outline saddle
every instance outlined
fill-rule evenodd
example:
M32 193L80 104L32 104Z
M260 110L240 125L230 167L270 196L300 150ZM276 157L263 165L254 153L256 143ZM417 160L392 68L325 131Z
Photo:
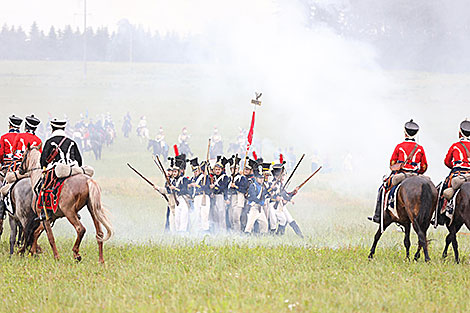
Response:
M47 210L56 213L58 207L60 196L64 183L69 177L62 178L58 178L55 174L54 170L52 169L47 171L44 177L43 188L38 193L37 207L42 210L46 209Z

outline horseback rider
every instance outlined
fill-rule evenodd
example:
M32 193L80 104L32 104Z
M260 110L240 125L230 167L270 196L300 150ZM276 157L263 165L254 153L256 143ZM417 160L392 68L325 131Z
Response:
M13 145L16 137L20 132L20 127L22 123L23 119L12 114L9 118L9 131L5 134L0 137L0 160L1 168L4 169L8 167L13 161L13 155L15 151L13 149Z
M25 131L22 133L18 133L13 144L13 151L15 151L14 155L14 159L22 160L24 152L27 150L28 145L33 146L39 147L40 152L42 148L42 142L40 138L35 135L35 131L40 123L40 120L33 115L25 117Z
M390 160L390 167L392 171L391 175L384 182L379 189L374 216L367 219L380 224L380 220L382 205L382 199L384 188L389 188L390 187L391 178L398 173L409 173L422 174L427 170L428 166L425 154L423 147L416 142L416 136L419 130L419 126L411 119L410 121L405 123L404 130L405 136L405 140L396 146L394 151Z
M49 139L45 143L40 161L41 167L50 169L57 163L82 166L82 158L78 146L75 141L67 137L65 130L67 122L68 121L55 118L50 121L50 125L52 129L52 133ZM56 155L51 161L51 159L54 154Z
M448 176L443 184L442 190L445 190L450 187L451 183L450 185L453 176L464 174L468 174L470 171L470 151L469 153L470 145L470 121L464 120L466 121L461 122L459 132L459 141L458 141L451 145L444 160L445 165L451 170ZM442 208L445 204L446 200L450 201L451 199L439 198L439 208L438 212L440 212L440 208ZM452 205L446 205L446 209L449 216L453 213L453 209ZM439 219L440 224L443 224L441 219Z

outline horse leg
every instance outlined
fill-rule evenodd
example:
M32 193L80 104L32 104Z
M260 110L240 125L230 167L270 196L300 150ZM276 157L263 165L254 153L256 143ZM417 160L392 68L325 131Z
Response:
M451 226L450 232L452 245L454 251L455 261L457 264L461 261L459 260L458 243L456 237L457 232L459 231L462 226L463 222L455 223L455 220L454 222Z
M35 255L38 254L38 240L40 236L44 229L42 222L34 232L33 235L33 242L30 249L30 253L31 255Z
M78 218L77 214L76 214L74 209L71 213L67 214L66 213L66 217L73 226L77 232L77 236L76 240L72 249L74 259L79 262L81 261L81 256L79 253L79 247L82 240L86 231L86 229L83 225Z
M449 233L446 237L445 242L445 246L444 250L442 254L442 258L446 258L447 256L447 254L448 248L452 240L450 232Z
M406 251L406 258L409 262L410 258L410 248L411 244L410 239L410 235L411 225L409 224L405 225L404 224L405 231L404 244Z
M425 262L431 261L430 260L427 247L426 234L420 227L418 224L417 220L414 220L412 224L414 229L418 236L418 248L413 260L417 261L420 257L420 251L422 247L425 255Z
M375 235L373 244L370 250L369 256L368 257L369 259L373 259L373 255L374 256L377 244L382 234L381 229L380 225ZM383 230L385 231L387 227L391 224L391 220L385 216L384 217Z
M46 232L48 240L53 251L54 256L55 260L59 258L58 251L56 246L55 239L53 234L51 224L50 226L50 222L48 219L44 221L44 225Z
M9 238L10 246L10 257L14 252L14 247L16 242L17 230L17 224L15 220L10 216L9 216L10 234L10 240Z

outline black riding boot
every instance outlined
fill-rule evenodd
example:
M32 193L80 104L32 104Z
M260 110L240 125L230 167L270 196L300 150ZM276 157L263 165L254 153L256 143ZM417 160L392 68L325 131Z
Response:
M298 225L295 221L294 221L289 224L297 235L302 238L304 238L304 236Z
M284 235L286 226L284 225L279 225L277 231L276 230L276 235Z
M376 223L380 223L381 211L381 206L382 208L381 202L382 204L382 199L383 187L380 187L379 190L378 194L377 199L374 216L372 217L368 217L368 219Z

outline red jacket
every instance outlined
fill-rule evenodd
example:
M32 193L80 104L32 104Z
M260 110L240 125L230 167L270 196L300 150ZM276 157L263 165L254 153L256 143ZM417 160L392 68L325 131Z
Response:
M5 161L6 162L12 161L13 157L14 149L14 145L15 139L18 134L18 132L13 131L15 130L9 130L11 131L5 134L0 137L0 162L2 165Z
M445 165L452 170L455 166L456 167L467 169L470 169L469 154L468 156L463 144L470 152L470 141L464 140L460 140L452 145L449 149L444 161Z
M14 157L20 159L24 156L23 155L27 148L27 145L30 144L31 146L35 146L39 147L39 148L42 153L42 142L40 138L35 135L34 134L25 132L26 133L21 133L17 134L13 147L15 152Z
M424 150L422 146L418 144L413 156L408 161L404 166L402 170L407 171L416 172L420 174L424 173L427 169L427 162ZM417 143L411 140L405 140L405 141L397 145L392 155L390 162L391 165L397 163L402 163L406 160L413 150Z

